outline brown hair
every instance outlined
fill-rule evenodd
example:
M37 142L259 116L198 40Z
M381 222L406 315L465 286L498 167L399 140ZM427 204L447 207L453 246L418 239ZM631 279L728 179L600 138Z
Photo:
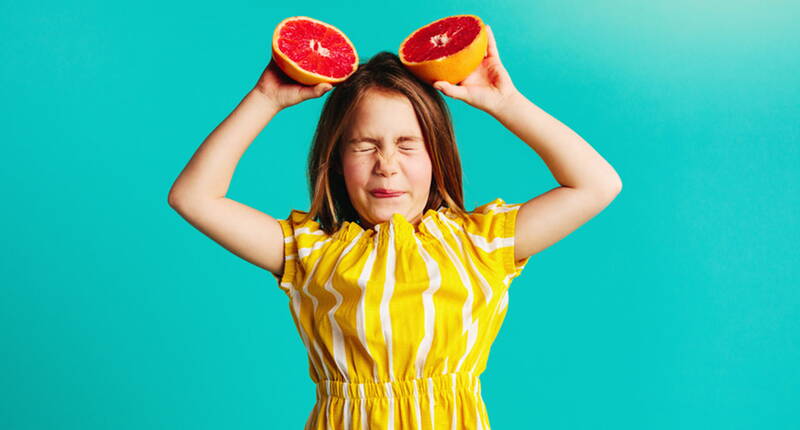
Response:
M360 219L349 198L342 173L339 151L345 129L350 122L356 107L368 89L372 88L400 94L408 98L414 109L432 165L432 177L429 195L423 214L430 209L436 210L442 206L449 208L458 215L464 215L461 163L457 147L449 110L442 96L429 84L419 79L406 69L396 54L386 51L375 54L367 63L362 63L354 74L331 90L322 110L308 158L308 173L311 207L302 222L317 218L321 228L330 235L338 230L345 221L356 222Z

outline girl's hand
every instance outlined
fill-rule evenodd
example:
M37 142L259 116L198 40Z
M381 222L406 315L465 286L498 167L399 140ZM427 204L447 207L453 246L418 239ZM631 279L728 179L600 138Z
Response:
M269 64L262 73L254 89L266 96L271 102L275 103L275 107L280 110L299 103L305 100L319 97L332 88L331 83L322 83L315 85L304 85L297 82L288 77L277 65L272 58Z
M470 75L456 86L445 81L436 81L432 85L450 97L461 100L475 107L490 113L497 110L507 100L511 98L517 91L500 59L496 43L491 28L487 24L486 29L488 36L488 44L487 53L482 62Z

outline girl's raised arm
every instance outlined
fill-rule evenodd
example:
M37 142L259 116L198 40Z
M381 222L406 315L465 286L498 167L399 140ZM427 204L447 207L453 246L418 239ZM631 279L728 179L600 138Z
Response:
M280 110L311 98L319 97L332 87L329 83L309 86L294 83L271 61L252 90L248 93L231 114L222 121L202 143L171 187L168 196L168 204L193 226L233 253L254 264L278 275L283 270L283 236L280 226L274 218L264 213L226 197L236 167L243 154L255 138Z
M244 98L229 116L218 125L199 147L170 190L169 202L182 202L189 200L225 197L238 161L255 138L280 110L308 99L318 97L331 88L331 84L319 84L315 86L306 86L292 82L276 65L273 60L269 64L254 87Z
M622 189L622 182L615 170L593 147L570 128L531 102L517 90L500 59L496 41L490 27L487 26L489 42L486 56L481 64L474 72L457 86L444 81L434 82L434 87L451 97L461 100L490 114L533 149L543 160L560 186L534 197L521 205L515 224L515 260L519 261L547 248L584 224L610 204Z

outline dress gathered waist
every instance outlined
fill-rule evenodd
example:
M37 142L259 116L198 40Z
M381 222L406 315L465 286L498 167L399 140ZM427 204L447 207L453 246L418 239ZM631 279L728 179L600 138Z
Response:
M396 398L414 396L426 396L433 393L445 393L466 392L480 395L480 380L478 376L465 372L458 372L418 378L392 381L370 381L358 383L335 380L321 380L316 384L317 398L334 397L347 399Z

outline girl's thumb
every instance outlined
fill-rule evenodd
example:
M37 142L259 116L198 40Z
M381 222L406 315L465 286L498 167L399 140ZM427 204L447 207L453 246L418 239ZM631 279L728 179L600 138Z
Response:
M315 94L317 97L321 96L332 88L332 85L328 83L321 83L317 85L316 85L314 89Z

